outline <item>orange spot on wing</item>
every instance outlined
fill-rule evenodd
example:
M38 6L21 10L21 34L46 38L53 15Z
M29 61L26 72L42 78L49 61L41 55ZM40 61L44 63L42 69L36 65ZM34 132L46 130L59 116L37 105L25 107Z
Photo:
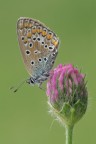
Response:
M41 33L42 31L42 29L37 28L37 33Z
M32 33L35 34L36 33L36 29L32 29Z
M24 39L24 43L25 45L28 41L27 37L25 37Z
M30 20L28 25L30 29L33 25L31 21Z
M47 32L46 31L42 31L42 36L46 36L47 34Z
M32 34L33 33L29 32L27 34L27 38L31 38Z
M46 36L48 40L52 39L53 35L51 34L47 34L47 36Z
M28 28L28 22L24 22L24 27L27 28Z
M52 43L54 46L58 46L58 40L56 40L52 39Z

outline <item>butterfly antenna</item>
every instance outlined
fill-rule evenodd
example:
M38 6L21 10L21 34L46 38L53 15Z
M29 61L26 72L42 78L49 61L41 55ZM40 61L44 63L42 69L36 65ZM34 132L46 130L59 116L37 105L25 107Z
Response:
M13 86L10 88L10 90L13 90L13 92L17 92L18 90L26 82L26 80L23 80L21 83L19 83L19 85L16 86ZM14 89L14 90L13 89Z

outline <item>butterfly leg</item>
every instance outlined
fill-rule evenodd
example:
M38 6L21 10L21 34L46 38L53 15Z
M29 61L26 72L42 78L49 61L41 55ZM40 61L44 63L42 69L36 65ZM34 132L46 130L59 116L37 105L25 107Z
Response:
M41 90L45 91L45 88L42 87L42 82L38 84L38 86Z

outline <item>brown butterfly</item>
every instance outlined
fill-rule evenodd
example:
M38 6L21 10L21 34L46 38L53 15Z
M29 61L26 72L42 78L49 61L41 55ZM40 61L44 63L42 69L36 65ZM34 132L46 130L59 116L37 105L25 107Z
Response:
M52 68L53 65L57 55L58 51L59 40L54 32L47 27L43 24L40 21L29 18L19 18L17 24L17 32L19 44L20 48L24 63L28 72L30 76L30 77L27 81L27 83L34 85L35 84L41 85L43 81L47 80L48 76L49 78L49 73Z

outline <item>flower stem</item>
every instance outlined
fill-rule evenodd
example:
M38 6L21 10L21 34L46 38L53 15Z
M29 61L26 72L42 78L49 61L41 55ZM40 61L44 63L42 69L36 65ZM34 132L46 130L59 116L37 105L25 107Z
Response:
M66 126L66 144L72 144L72 136L73 130L73 126Z

